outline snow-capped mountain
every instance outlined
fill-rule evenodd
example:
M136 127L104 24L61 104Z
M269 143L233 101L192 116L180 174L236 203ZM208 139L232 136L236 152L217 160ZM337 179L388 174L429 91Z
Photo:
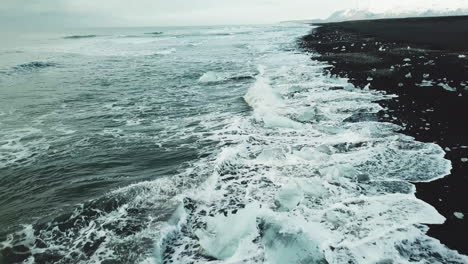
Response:
M409 10L397 10L382 12L375 12L365 9L348 9L344 10L341 10L334 13L329 17L322 22L335 22L357 20L379 19L388 18L420 17L452 16L468 15L468 9L450 9L440 10L430 9L413 11Z

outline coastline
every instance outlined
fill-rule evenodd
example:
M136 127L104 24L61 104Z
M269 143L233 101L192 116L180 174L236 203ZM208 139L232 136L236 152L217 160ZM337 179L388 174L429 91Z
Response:
M426 18L393 19L317 24L319 26L301 40L302 49L320 54L316 59L330 63L333 67L326 70L331 74L346 78L357 87L381 90L399 96L395 99L378 102L386 109L376 117L365 117L395 123L403 127L401 132L423 142L433 142L445 149L447 159L451 160L453 168L451 174L441 179L426 183L415 183L417 190L416 196L435 207L448 220L442 225L430 225L429 235L440 240L443 244L464 254L468 254L468 220L462 216L468 214L468 198L465 193L468 187L468 94L468 17L437 17Z
M0 263L241 263L468 263L468 257L448 248L427 235L427 224L441 224L446 220L434 207L415 197L414 181L427 181L446 176L452 167L442 148L434 144L417 142L414 138L401 134L394 124L374 121L397 119L379 112L384 104L394 96L380 92L355 89L346 78L337 78L323 71L331 64L310 59L310 54L302 51L295 40L311 31L307 24L248 26L233 29L229 27L166 29L163 34L178 37L160 39L156 48L145 32L95 33L101 37L60 41L67 52L59 56L15 63L3 76L12 93L5 97L0 113L8 126L0 138L28 155L16 156L0 170L7 172L0 183L5 203L0 203L0 211L8 213L0 218L3 226L0 230ZM29 103L14 111L4 110L7 105L25 101ZM372 56L364 51L354 57ZM81 43L90 48L75 50ZM33 101L29 90L37 94ZM366 72L363 85L368 85ZM26 50L24 55L36 56ZM70 52L76 53L70 62Z

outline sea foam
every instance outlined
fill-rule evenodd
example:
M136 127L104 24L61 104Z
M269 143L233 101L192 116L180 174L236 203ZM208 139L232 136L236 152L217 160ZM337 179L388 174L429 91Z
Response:
M89 40L106 46L95 51L79 48L80 53L102 56L126 56L121 68L128 71L128 58L145 66L136 79L132 79L130 93L119 93L97 113L94 108L79 107L78 116L86 120L96 114L113 118L113 124L96 131L96 135L115 145L118 151L143 142L157 154L166 151L165 161L191 156L196 157L150 180L118 189L78 206L66 214L25 226L0 243L0 252L28 263L77 263L364 263L468 263L468 259L426 235L428 228L425 224L441 224L445 219L433 207L416 198L413 182L431 181L447 175L452 167L443 150L435 144L417 142L414 138L399 134L400 126L376 121L377 112L385 110L375 101L390 99L391 95L354 88L347 80L326 75L322 70L330 66L311 60L309 55L297 53L291 38L307 32L310 28L301 26L298 34L290 25L256 28L255 38L245 33L228 35L234 39L218 39L209 34L201 36L192 30L175 35L193 42L204 41L200 49L181 46L172 39L156 38L161 46L155 49L153 41L112 39L101 43L103 37ZM29 153L48 153L49 144L43 144L39 131L16 130L0 141L0 166L22 165L21 160L31 160ZM72 150L86 148L98 149L91 137L80 137ZM177 54L184 58L183 64L173 56L147 56L177 48ZM63 137L79 135L80 131L68 134L69 126L61 125L52 129ZM161 116L152 126L141 131L149 122L151 116ZM200 152L187 152L190 140L197 142L190 146ZM142 82L149 76L158 76L153 83ZM123 174L130 173L134 182L134 171L126 169ZM234 104L238 106L229 112L224 109ZM214 52L204 46L222 48ZM210 142L210 147L200 148L205 142ZM247 42L249 49L238 49ZM136 89L143 84L146 92ZM16 156L5 156L13 150ZM214 98L209 95L221 91Z
M276 65L260 66L258 76L243 98L252 109L252 115L224 129L215 136L218 140L232 142L224 147L213 164L210 178L200 189L185 194L179 210L180 219L163 230L170 230L157 244L157 263L203 263L211 261L215 263L259 262L266 263L388 263L406 263L415 258L424 263L443 262L466 263L468 258L450 250L425 234L427 230L426 224L441 224L446 220L433 207L415 197L415 188L410 182L430 181L448 175L452 164L444 158L445 152L437 145L417 142L412 138L398 133L399 127L394 124L363 120L346 121L358 113L374 114L383 109L375 101L392 98L379 92L350 88L346 80L323 75L317 62L309 62L307 56L294 54L281 54L283 68Z

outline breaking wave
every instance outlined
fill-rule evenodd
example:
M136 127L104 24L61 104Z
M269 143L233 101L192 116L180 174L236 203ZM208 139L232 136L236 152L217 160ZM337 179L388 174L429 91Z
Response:
M240 69L221 72L221 66L212 71L211 49L191 60L194 66L182 68L176 63L170 64L171 56L159 57L151 63L141 60L151 75L174 75L169 79L156 79L159 83L166 82L169 96L157 94L157 100L149 104L163 107L162 117L175 120L170 129L166 123L158 121L158 129L174 138L189 138L196 134L197 141L208 141L213 145L196 159L157 179L127 186L80 205L69 213L53 215L4 236L0 234L0 263L167 263L370 263L468 263L468 258L453 251L427 235L427 224L441 224L446 220L430 205L416 198L413 182L433 181L449 174L452 165L439 145L418 142L414 138L400 134L398 125L378 121L379 112L385 110L376 102L394 97L380 92L355 88L344 79L325 75L322 68L329 66L311 60L307 54L297 54L294 48L274 41L289 41L297 32L286 34L283 28L263 29L253 43L243 40L236 44L235 54L249 52L239 59ZM181 114L174 110L197 99L205 105L203 92L213 92L218 86L226 90L242 89L237 99L241 107L232 113L223 110L232 100L207 110L211 119L194 119L185 127L181 125ZM15 134L0 143L0 154L15 149L15 155L0 155L0 164L17 163L49 147L36 136L37 130L17 130ZM157 51L156 55L169 55L177 51L181 56L191 54L179 46L169 46ZM119 126L105 131L118 137L145 136L146 131L133 135L123 133ZM122 116L122 123L130 129L142 123L140 118L129 119ZM51 67L46 63L37 62L16 66L28 69ZM202 59L207 61L202 75L195 75ZM248 91L244 89L246 83L231 85L231 80L248 80ZM148 106L137 110L153 115L159 115ZM168 63L171 70L151 71L163 66L158 61ZM199 104L185 110L200 115ZM129 97L128 105L133 106L139 97ZM200 88L201 92L188 89L191 85ZM258 72L250 68L251 63L258 66ZM230 92L217 97L234 97ZM193 78L198 78L198 85L193 85ZM225 34L223 30L208 34ZM183 81L189 82L180 86L174 85ZM216 59L228 57L223 53ZM233 45L229 40L222 45ZM230 57L226 64L233 64Z
M235 81L250 80L254 79L254 76L250 75L244 75L234 76L230 74L210 71L205 73L198 79L199 83L208 84L215 84L224 82L229 81Z
M221 143L221 150L208 168L210 177L201 188L184 195L182 203L163 231L157 246L156 263L406 263L414 260L423 263L466 263L468 258L450 250L426 234L428 228L423 224L441 224L446 220L433 207L416 198L413 182L431 181L448 175L452 164L444 158L445 152L435 144L417 142L413 138L398 133L400 127L390 123L362 120L346 121L357 114L376 114L383 109L375 101L392 98L385 94L353 88L346 80L322 75L322 65L309 62L305 55L283 55L283 62L290 62L286 65L261 66L255 82L244 97L253 110L253 116L238 119L215 136ZM307 65L298 69L297 65Z

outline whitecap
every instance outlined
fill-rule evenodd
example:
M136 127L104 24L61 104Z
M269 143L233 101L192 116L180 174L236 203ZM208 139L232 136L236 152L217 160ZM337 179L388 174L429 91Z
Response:
M155 52L154 55L168 55L172 54L176 52L176 49L174 48L170 48L172 49L166 49Z

